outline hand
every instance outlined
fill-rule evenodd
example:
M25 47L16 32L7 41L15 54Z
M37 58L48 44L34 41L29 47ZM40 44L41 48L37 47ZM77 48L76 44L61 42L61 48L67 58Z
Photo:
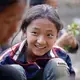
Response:
M68 33L66 32L59 38L58 39L55 44L56 45L60 46L60 47L64 48L64 46L68 46L68 45L72 47L73 48L75 48L77 44L77 42L73 34L69 32Z

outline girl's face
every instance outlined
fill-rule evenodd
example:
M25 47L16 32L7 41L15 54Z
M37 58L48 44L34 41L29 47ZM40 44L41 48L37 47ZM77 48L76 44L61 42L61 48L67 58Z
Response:
M26 33L28 46L27 51L28 49L29 54L36 56L41 56L48 52L52 47L54 44L56 40L58 35L57 30L55 26L55 24L54 24L50 21L49 20L44 18L45 19L37 19L33 21L32 22L27 28Z

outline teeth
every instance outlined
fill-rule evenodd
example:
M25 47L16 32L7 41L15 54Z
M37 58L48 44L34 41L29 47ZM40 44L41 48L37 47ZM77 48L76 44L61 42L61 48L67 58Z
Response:
M43 48L45 47L40 47L36 46L39 48Z
M35 45L36 47L42 49L46 47L42 47Z

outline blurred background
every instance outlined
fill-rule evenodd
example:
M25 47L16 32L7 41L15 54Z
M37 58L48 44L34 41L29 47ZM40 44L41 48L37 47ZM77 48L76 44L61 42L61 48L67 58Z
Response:
M72 21L74 21L80 25L80 0L57 0L58 4L58 12L60 16L61 20L62 19L65 26L66 28L67 25L72 23ZM79 44L79 48L77 52L77 54L69 54L72 60L73 66L76 73L76 80L80 80L80 35L78 36L76 36L77 41L78 39Z

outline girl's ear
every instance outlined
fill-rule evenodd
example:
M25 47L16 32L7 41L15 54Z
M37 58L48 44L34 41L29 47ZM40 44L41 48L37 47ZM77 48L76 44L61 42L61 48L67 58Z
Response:
M57 34L57 37L58 39L61 35L60 30Z
M59 36L59 33L57 33L56 38L56 40Z
M25 32L23 36L25 37L23 38L27 38L27 33Z

